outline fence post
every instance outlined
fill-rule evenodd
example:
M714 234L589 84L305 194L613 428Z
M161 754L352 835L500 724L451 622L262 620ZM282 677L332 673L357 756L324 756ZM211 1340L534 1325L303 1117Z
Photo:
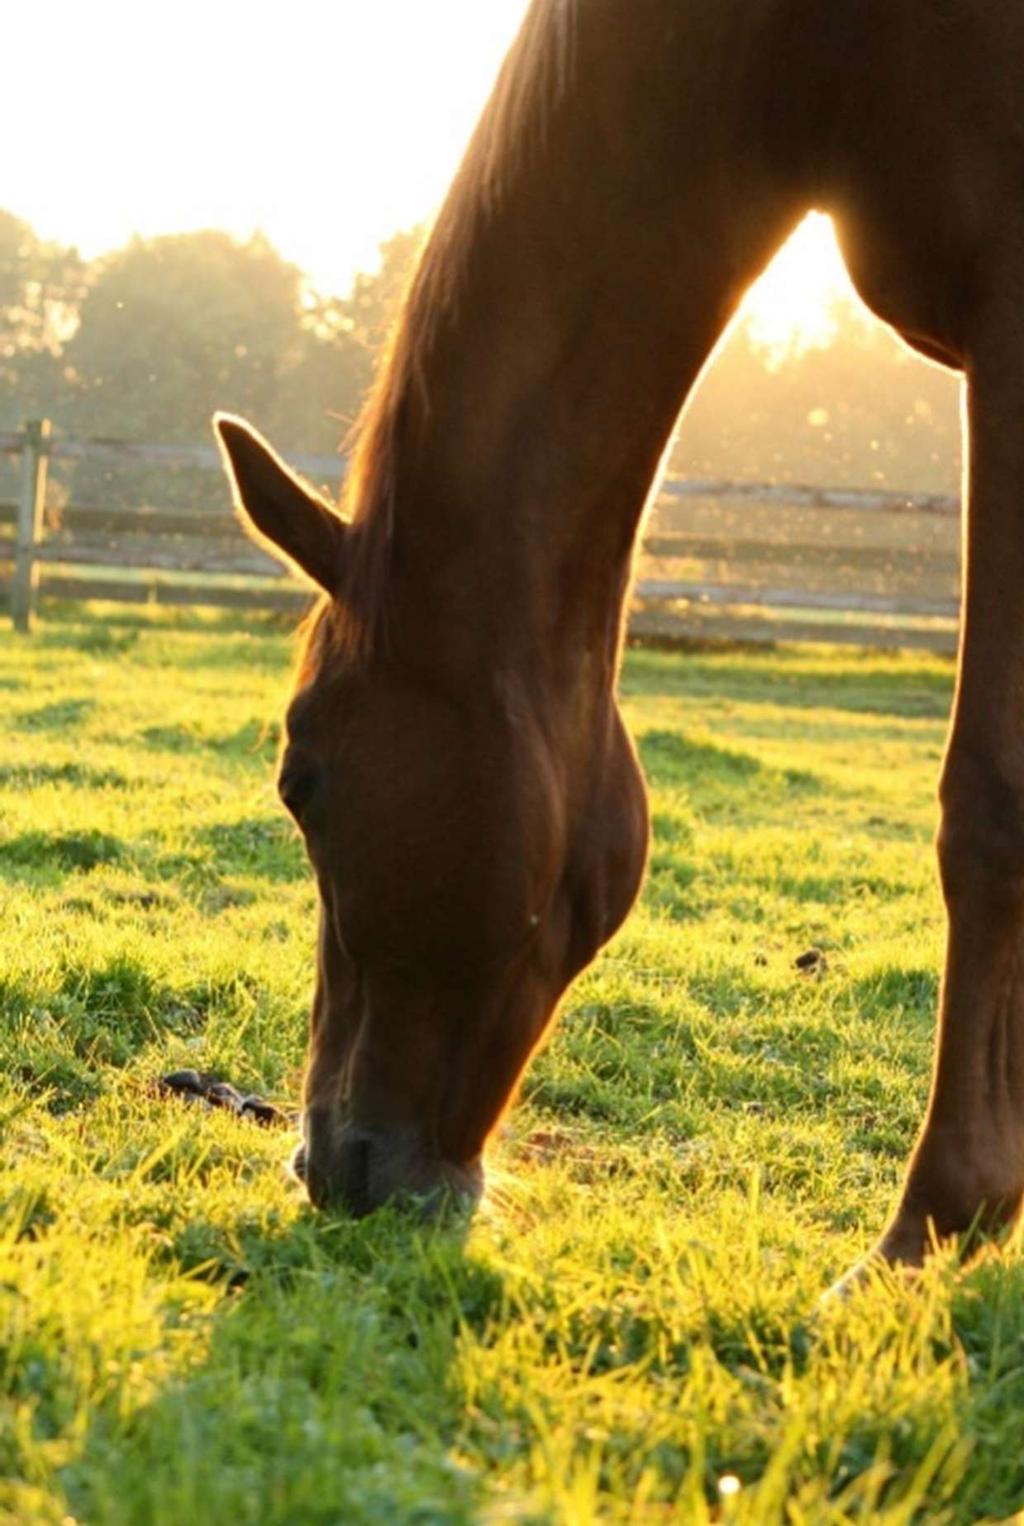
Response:
M48 454L51 424L47 419L26 422L22 460L22 481L18 507L15 565L11 591L11 613L15 630L26 633L30 631L37 601L39 569L35 553L41 535L47 476Z

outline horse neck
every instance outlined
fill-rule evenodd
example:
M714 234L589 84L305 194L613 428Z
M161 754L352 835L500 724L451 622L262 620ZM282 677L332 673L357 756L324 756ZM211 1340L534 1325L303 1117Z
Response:
M647 0L635 10L597 3L581 9L571 83L562 97L544 104L544 119L520 124L521 141L496 144L493 102L427 250L400 335L397 366L404 379L394 466L394 544L402 627L414 652L429 630L434 652L444 645L453 661L506 662L516 651L590 654L599 645L615 666L620 612L638 521L681 407L745 289L770 256L801 209L735 146L746 128L697 42L657 54L648 32L660 6ZM637 97L637 47L648 49L644 94ZM680 79L680 61L696 49L703 71ZM718 80L713 103L707 77Z

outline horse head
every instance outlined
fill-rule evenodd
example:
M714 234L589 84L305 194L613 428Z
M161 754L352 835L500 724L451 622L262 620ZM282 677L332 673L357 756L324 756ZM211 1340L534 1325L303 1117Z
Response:
M398 576L390 641L364 654L341 639L348 613L338 597L358 531L301 482L245 424L220 416L218 430L243 517L260 540L312 578L325 596L309 627L286 724L278 791L304 838L321 897L317 968L304 1103L304 1142L295 1162L314 1202L362 1213L405 1193L437 1202L450 1193L473 1199L481 1192L483 1149L566 986L623 917L636 892L646 847L646 813L633 754L615 715L600 700L567 716L540 675L489 668L472 649L458 662L452 643L407 615ZM607 808L612 795L626 813Z

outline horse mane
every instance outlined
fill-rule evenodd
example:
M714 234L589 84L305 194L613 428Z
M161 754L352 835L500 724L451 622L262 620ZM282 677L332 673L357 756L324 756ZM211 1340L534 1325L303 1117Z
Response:
M353 432L349 469L339 509L351 526L349 553L335 597L323 604L308 629L307 651L319 629L350 662L364 659L387 642L387 601L394 537L399 457L411 431L411 403L417 398L428 407L424 367L440 331L455 319L465 266L480 229L502 205L507 187L529 164L544 143L552 113L566 93L572 78L578 0L532 0L451 188L414 269L374 385Z

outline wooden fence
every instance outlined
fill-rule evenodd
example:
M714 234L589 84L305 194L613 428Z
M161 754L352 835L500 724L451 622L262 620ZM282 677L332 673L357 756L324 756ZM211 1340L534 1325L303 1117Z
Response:
M630 635L657 640L822 641L953 651L956 645L960 546L958 500L943 496L668 478L662 484L646 525L630 617ZM230 510L226 488L210 486L214 507L204 511L139 508L129 510L69 501L58 510L46 504L49 461L92 461L220 471L220 457L212 446L168 446L112 440L76 440L55 436L44 420L13 434L0 434L0 456L21 457L18 502L0 504L0 599L6 594L15 627L28 631L40 599L117 601L302 611L311 599L309 590L245 537ZM295 467L323 486L336 487L344 471L341 458L291 455Z

